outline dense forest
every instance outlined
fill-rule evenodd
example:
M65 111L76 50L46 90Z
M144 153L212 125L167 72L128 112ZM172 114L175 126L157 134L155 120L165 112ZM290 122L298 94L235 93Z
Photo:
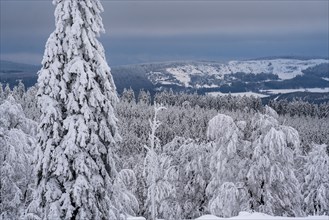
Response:
M259 98L243 96L224 96L216 97L193 94L175 93L168 91L158 93L152 98L149 92L141 90L137 95L130 89L125 88L115 109L120 137L114 153L114 162L117 172L112 182L113 206L124 215L153 217L168 219L192 219L208 213L224 217L236 216L240 211L256 211L272 215L289 216L321 215L328 213L329 201L329 147L329 103L318 105L297 100L289 102L283 100L270 102L268 106L263 106ZM40 110L36 100L37 88L33 86L26 91L24 84L20 83L12 90L7 86L0 85L0 104L1 178L1 215L3 219L17 219L26 214L25 210L31 205L32 197L36 183L33 177L36 163L35 150L37 142L37 125L40 121Z

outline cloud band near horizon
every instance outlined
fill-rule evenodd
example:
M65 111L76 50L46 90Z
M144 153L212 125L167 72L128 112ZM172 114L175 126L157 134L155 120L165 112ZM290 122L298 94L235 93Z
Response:
M212 59L249 58L254 57L280 55L322 56L329 57L328 41L329 37L329 1L287 1L250 1L246 0L232 1L135 1L102 1L105 10L102 16L106 31L100 39L106 50L110 64L115 65L152 61L183 59ZM50 1L1 1L1 12L0 55L2 59L40 63L45 43L49 35L54 29L54 7Z

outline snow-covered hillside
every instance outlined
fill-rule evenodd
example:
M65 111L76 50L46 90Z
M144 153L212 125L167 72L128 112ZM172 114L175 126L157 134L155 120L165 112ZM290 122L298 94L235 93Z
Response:
M111 70L116 87L119 94L123 92L125 88L131 88L137 93L141 90L149 91L152 95L160 91L171 89L175 92L221 95L229 94L236 95L253 95L263 98L267 96L269 100L276 98L276 94L284 94L288 93L291 99L298 97L310 101L314 101L314 97L310 98L308 94L317 95L316 101L320 103L327 102L329 95L329 59L324 59L270 58L245 61L232 61L225 63L203 61L199 62L191 61L151 63L115 67ZM38 67L4 61L0 61L0 82L4 85L8 82L11 87L17 84L18 80L22 80L26 87L30 87L36 83ZM299 96L294 93L299 91Z
M192 77L213 77L216 79L223 80L225 75L238 73L253 74L272 74L277 76L281 80L291 79L299 75L303 75L303 70L324 63L329 63L329 61L324 59L296 60L298 59L270 59L266 60L233 61L224 64L212 63L197 63L180 65L175 67L168 67L162 72L155 72L149 74L149 79L155 84L178 84L187 87L192 87ZM214 84L211 85L206 83L198 86L205 88L214 87Z
M328 63L328 60L318 59L307 60L285 59L276 59L274 60L267 60L245 61L232 61L225 65L223 69L222 73L227 72L236 73L240 72L257 74L262 73L271 73L278 76L281 79L289 79L293 78L298 75L303 75L302 71L310 67L313 67L319 64L324 63ZM224 68L227 68L226 71Z

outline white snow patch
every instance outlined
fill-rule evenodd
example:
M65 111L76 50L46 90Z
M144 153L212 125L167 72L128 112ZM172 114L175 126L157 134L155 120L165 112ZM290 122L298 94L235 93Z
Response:
M195 220L213 220L224 219L213 215L204 215L200 217Z
M165 81L169 79L169 77L165 75L161 72L154 72L152 71L147 74L148 76L148 78L154 85L160 82L161 82ZM170 84L172 84L171 82Z
M146 220L146 218L142 217L136 217L128 216L127 220Z
M313 67L319 64L324 63L329 63L329 60L319 59L304 60L288 59L275 59L271 60L262 60L240 61L230 61L227 66L223 69L232 73L236 73L240 72L257 74L262 73L271 73L278 76L281 79L290 79L295 77L298 75L303 75L302 71L310 67Z
M249 97L251 96L263 98L264 97L268 97L268 95L266 95L258 93L250 92L234 93L230 93L214 92L211 92L207 93L207 95L216 96L223 96L231 94L233 96L245 96Z
M206 84L204 85L196 84L196 88L217 88L218 86L219 85L211 84L212 85Z
M184 71L184 69L180 67L176 68L167 68L166 71L170 73L179 81L183 84L184 84L185 87L188 87L189 85L189 81L190 83L191 79L188 73Z
M276 89L264 90L260 90L260 92L263 92L271 94L285 94L295 92L304 92L321 93L328 93L329 91L329 87L325 87L327 88L309 88L291 89Z
M179 81L187 87L188 87L191 80L190 76L193 75L198 75L202 76L207 75L215 75L217 79L222 79L223 75L219 68L211 65L209 64L190 64L188 65L184 65L176 67L171 68L167 68L166 71L171 74ZM213 84L213 85L208 86L210 85L200 85L200 87L207 88L217 87L218 86Z
M321 79L328 81L329 81L329 77L324 77Z
M168 81L161 81L161 84L164 85L176 85L180 86L180 84L178 83L176 83Z

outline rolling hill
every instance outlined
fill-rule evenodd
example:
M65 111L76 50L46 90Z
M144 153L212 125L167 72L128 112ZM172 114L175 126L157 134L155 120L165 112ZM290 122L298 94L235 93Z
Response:
M241 61L231 61L226 63L212 62L195 62L191 61L181 62L174 62L152 63L114 67L112 69L112 74L119 94L123 92L124 88L131 88L136 92L142 89L148 90L153 94L157 91L161 91L167 89L171 89L176 92L182 92L217 95L222 95L228 93L236 93L248 95L255 95L265 98L294 97L294 93L298 98L307 97L325 97L323 100L327 100L329 91L329 60L325 59L305 59L283 58L268 58L266 59L260 59ZM37 72L41 66L28 65L6 61L0 61L0 82L4 83L8 83L12 86L17 84L18 80L22 80L27 87L34 85L37 79Z

